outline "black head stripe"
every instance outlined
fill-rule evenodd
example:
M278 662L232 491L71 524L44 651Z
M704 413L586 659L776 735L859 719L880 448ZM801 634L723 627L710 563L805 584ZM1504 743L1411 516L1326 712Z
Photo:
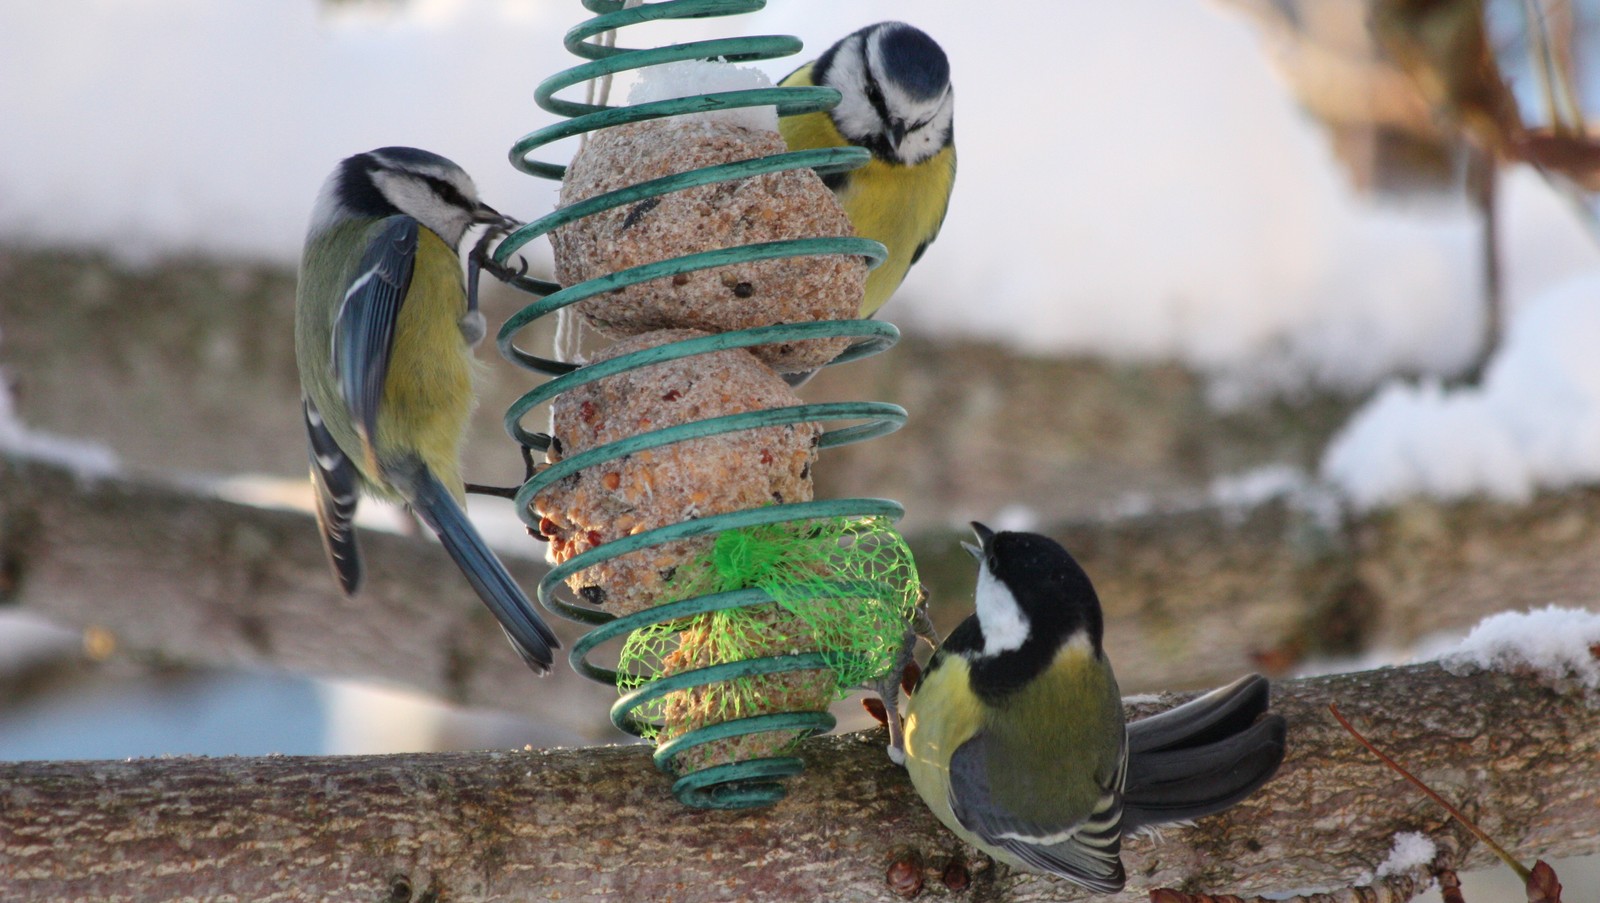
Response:
M344 159L339 166L339 199L345 207L358 214L379 218L402 213L378 188L373 176L379 172L390 172L423 182L444 203L467 210L477 207L477 202L466 196L458 186L448 179L429 172L447 172L458 168L448 159L427 151L408 147L386 147Z
M886 128L890 122L890 117L882 89L870 63L863 67L865 79L865 93L869 102Z
M826 85L828 75L839 51L850 42L854 41L858 42L862 40L864 33L869 29L861 29L841 39L832 45L815 61L812 71L812 83L816 85Z
M890 117L881 87L869 63L863 67L865 82L865 95L876 114L881 125L880 129L869 135L855 137L856 142L868 148L876 158L888 162L898 164L899 160L887 137L890 127Z
M352 156L342 161L339 167L338 195L341 203L354 212L367 216L380 218L401 213L379 190L372 180L372 173L386 168L371 153Z
M432 188L435 194L446 202L454 206L469 210L475 206L455 185L443 179L432 176L422 176L423 180Z

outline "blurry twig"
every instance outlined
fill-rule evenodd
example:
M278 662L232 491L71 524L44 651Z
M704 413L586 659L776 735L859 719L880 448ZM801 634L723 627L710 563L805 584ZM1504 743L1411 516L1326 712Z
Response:
M1330 703L1328 707L1334 717L1359 743L1442 807L1460 824L1468 830L1519 876L1527 889L1529 903L1560 903L1561 886L1552 867L1538 859L1532 869L1525 867L1471 820L1420 779L1416 777L1365 737L1341 714L1335 704Z
M1524 0L1524 17L1526 22L1533 68L1540 81L1541 95L1552 131L1557 135L1565 137L1581 136L1584 131L1584 113L1577 94L1575 64L1572 48L1573 12L1570 0Z

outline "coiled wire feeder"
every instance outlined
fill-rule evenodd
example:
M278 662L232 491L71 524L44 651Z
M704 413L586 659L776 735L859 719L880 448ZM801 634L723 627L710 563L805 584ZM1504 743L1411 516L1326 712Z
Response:
M612 74L682 60L758 61L793 55L803 48L797 37L769 35L707 40L640 50L609 46L590 39L646 21L719 17L760 10L766 0L666 0L625 9L623 0L581 0L594 17L569 30L563 41L568 52L590 61L555 74L536 87L536 104L568 120L525 135L510 150L511 165L528 174L560 181L567 167L530 159L533 151L556 141L616 125L706 111L775 105L780 116L830 109L841 99L837 91L821 87L778 87L729 91L616 107L558 99L557 91ZM589 297L655 279L732 263L812 255L860 255L875 267L886 255L879 242L853 237L815 237L740 246L687 255L619 271L567 287L523 276L512 284L541 298L509 317L497 334L499 353L521 367L555 377L520 397L505 413L506 430L530 450L547 451L552 438L522 426L526 414L572 388L632 369L724 349L837 337L855 339L834 364L878 353L898 342L899 331L890 323L867 320L825 321L765 326L680 341L581 367L533 355L515 344L516 335L536 320ZM694 597L621 617L557 598L556 588L572 574L601 562L658 544L752 526L820 518L879 516L898 521L904 508L892 500L857 498L777 504L686 521L632 535L583 552L551 569L537 587L540 604L563 617L596 626L570 650L571 667L595 681L616 685L618 672L589 663L588 654L600 644L652 625L713 611L772 603L766 591L751 588ZM799 405L722 416L644 433L575 454L536 473L514 495L518 514L530 527L536 526L533 498L563 477L639 451L726 432L806 422L856 421L822 433L819 449L883 436L905 424L905 410L882 401ZM794 169L839 172L866 164L871 154L862 147L841 147L789 152L702 168L640 183L562 208L511 233L493 253L501 265L530 241L584 216L695 186ZM780 780L802 770L798 756L774 756L713 766L677 776L672 792L684 804L704 808L745 808L773 804L785 794ZM662 677L618 699L609 714L616 727L638 736L645 727L635 719L635 710L674 691L752 676L830 667L821 653L811 652L748 659ZM669 775L680 772L675 759L685 749L746 734L771 731L826 732L836 724L828 712L789 712L753 716L709 725L660 744L653 759Z

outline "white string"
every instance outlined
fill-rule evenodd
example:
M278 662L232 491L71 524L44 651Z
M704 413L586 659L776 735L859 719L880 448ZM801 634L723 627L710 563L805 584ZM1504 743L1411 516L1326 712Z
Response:
M553 340L553 356L558 361L580 364L586 363L582 356L583 330L581 318L577 317L571 305L557 311L555 334ZM613 78L612 74L608 73L600 78L588 80L586 87L586 102L591 105L602 106L608 104ZM598 36L598 45L609 48L615 47L617 30L611 29ZM642 5L643 0L624 0L623 9L630 9ZM586 146L589 135L587 131L580 136L580 151Z

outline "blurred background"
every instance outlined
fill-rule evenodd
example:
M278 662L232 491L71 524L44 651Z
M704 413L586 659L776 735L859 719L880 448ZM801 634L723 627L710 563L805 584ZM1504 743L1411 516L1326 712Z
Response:
M1070 536L1105 597L1125 691L1203 686L1255 667L1281 676L1405 660L1451 642L1493 608L1558 603L1600 610L1594 587L1440 607L1436 594L1407 609L1371 608L1390 582L1338 557L1365 542L1430 535L1416 518L1456 519L1461 504L1579 523L1546 548L1590 548L1600 449L1600 259L1593 205L1600 155L1584 127L1600 93L1600 7L1588 0L1143 0L1139 3L788 0L751 16L629 29L627 47L754 32L798 34L807 53L761 66L776 79L858 26L903 17L937 37L952 58L961 173L942 234L884 312L907 336L892 353L824 372L804 391L808 400L883 399L907 406L912 423L894 436L823 455L817 494L896 497L947 629L971 599L955 533L970 519ZM291 332L294 268L315 189L340 157L390 143L430 148L463 164L495 207L529 220L553 208L556 188L508 166L510 143L555 119L532 104L535 84L569 64L560 35L587 16L578 3L552 0L87 0L72 4L6 4L0 23L0 449L85 462L251 504L307 509ZM163 754L335 753L621 742L592 691L556 721L447 705L403 687L214 667L119 646L116 636L0 607L0 758L107 758ZM469 480L508 484L522 465L499 425L500 411L531 382L495 360L468 454ZM1227 639L1195 629L1185 593L1211 574L1206 543L1273 554L1227 566L1277 583L1270 592L1243 578L1200 598L1258 598L1245 614L1221 610ZM507 555L541 555L502 502L474 509ZM529 300L497 286L484 301L492 322ZM1570 891L1600 887L1592 864L1561 873ZM368 504L370 527L404 531L404 517ZM1211 636L1203 665L1188 655L1188 635ZM856 701L839 712L859 726Z

